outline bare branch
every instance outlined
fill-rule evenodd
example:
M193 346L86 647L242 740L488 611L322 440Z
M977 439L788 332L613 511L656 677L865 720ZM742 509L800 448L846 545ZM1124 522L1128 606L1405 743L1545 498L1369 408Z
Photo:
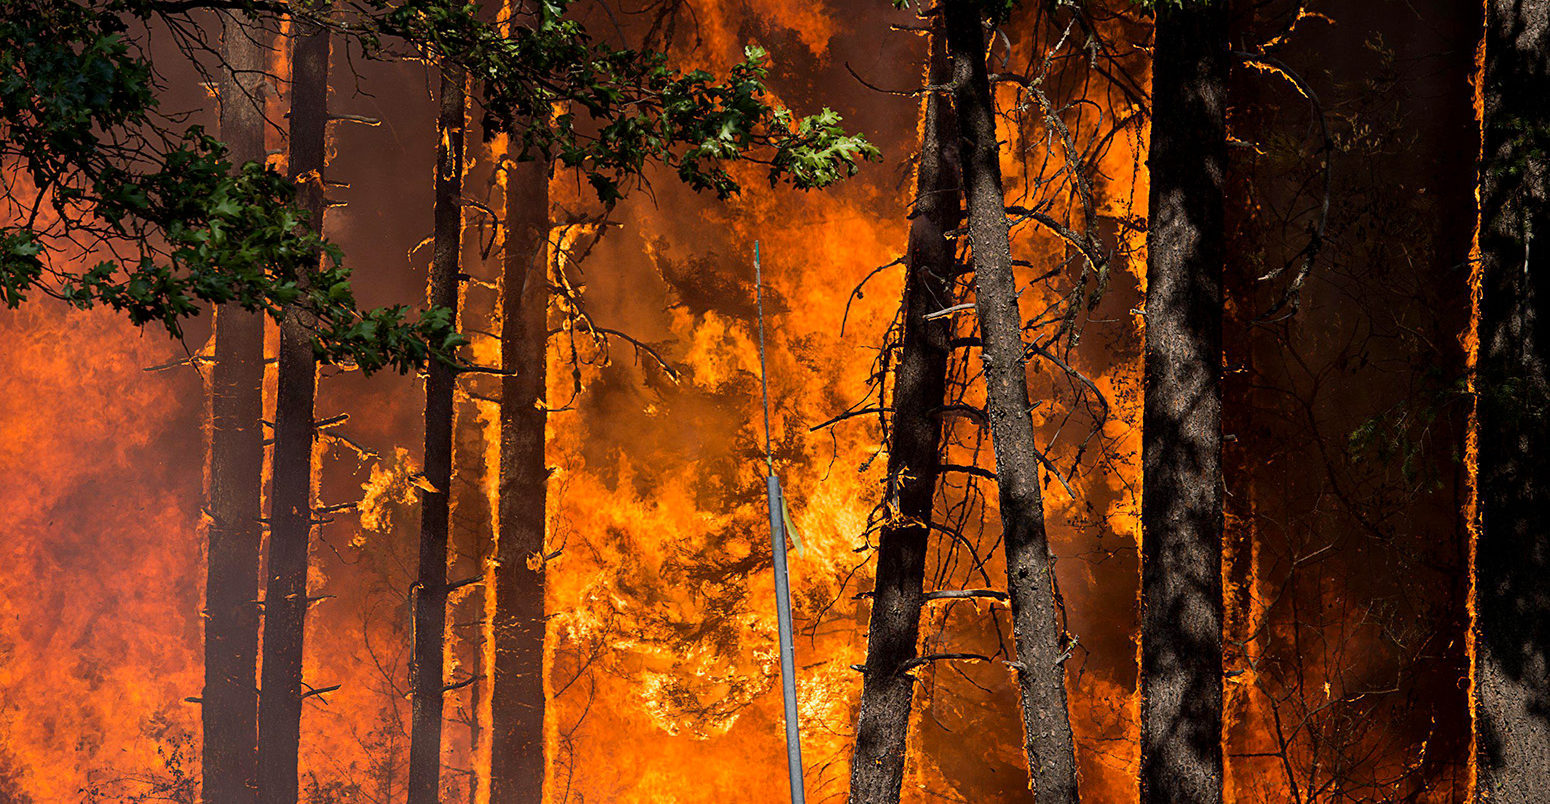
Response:
M970 589L966 590L941 590L925 593L924 600L961 599L986 598L1001 601L1009 600L1007 593L990 589Z

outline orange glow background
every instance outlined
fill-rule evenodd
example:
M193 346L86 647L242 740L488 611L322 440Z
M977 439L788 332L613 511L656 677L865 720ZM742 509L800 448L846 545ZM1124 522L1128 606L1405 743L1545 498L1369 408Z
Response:
M693 195L662 174L620 206L584 261L570 264L567 250L596 230L556 229L554 254L595 320L655 346L681 374L676 381L617 341L607 356L552 311L549 524L549 729L551 802L778 802L786 790L763 470L751 248L757 239L764 255L770 389L777 464L805 550L791 558L808 796L815 802L843 801L865 643L871 567L861 546L885 473L875 416L809 431L863 398L903 286L899 268L882 271L853 299L857 282L904 250L919 101L862 87L846 67L880 88L913 91L921 76L922 37L888 28L915 19L879 0L707 0L675 42L676 59L724 70L750 41L770 49L779 98L800 111L831 105L887 154L856 178L822 194L770 188L757 167L738 168L746 193L729 204ZM194 703L201 681L203 382L191 367L144 371L184 355L180 345L99 312L79 313L43 301L0 316L0 337L11 349L0 377L0 522L0 801L197 801L199 721ZM1048 364L1029 369L1039 435L1076 494L1047 481L1046 508L1070 630L1081 639L1067 678L1086 800L1133 801L1138 757L1135 663L1142 331L1147 130L1134 105L1077 57L1052 72L1051 95L1083 93L1106 111L1077 108L1064 117L1080 143L1115 134L1090 155L1101 235L1114 256L1106 296L1089 313L1073 362L1110 401L1107 420L1073 401L1071 382ZM411 477L419 459L423 382L323 370L316 416L351 415L320 441L319 505L366 500L316 532L306 662L307 683L343 688L308 700L303 718L302 785L309 802L390 801L402 795L407 748L408 597L418 532ZM434 110L423 65L360 63L362 94L336 45L333 109L383 119L382 127L335 126L330 180L348 181L326 223L356 269L356 291L368 305L421 299L429 250L414 248L430 230ZM1001 663L938 663L920 671L904 800L974 802L1028 798L1015 689ZM460 401L458 463L469 485L456 491L454 579L476 571L492 493L494 406L468 393ZM1229 630L1251 635L1249 654L1276 652L1273 563L1248 521L1229 519ZM1232 755L1266 751L1267 712L1252 672L1228 684L1229 799L1286 801L1275 764ZM1051 197L1050 132L1004 87L1003 160L1009 204ZM1008 617L1000 605L929 603L922 633L929 650L996 654ZM478 685L447 696L445 801L468 800ZM994 488L953 479L938 497L986 554L997 541ZM455 595L449 619L449 682L478 671L472 624L482 594L475 585ZM1005 584L998 557L971 575L962 553L939 545L927 572L934 589ZM465 291L474 363L497 363L488 289ZM1068 255L1059 240L1028 227L1013 236L1028 282ZM1023 64L1049 46L1048 27L1013 24L992 56ZM988 444L969 420L950 424L949 463L989 465ZM555 221L593 209L584 187L562 172L551 185ZM1146 88L1145 30L1116 22L1107 28ZM470 195L484 193L498 145L470 135ZM470 212L468 272L489 279L499 259L476 254L489 229ZM1067 274L1024 293L1023 313L1039 311L1070 287ZM1412 748L1432 738L1406 721L1383 739ZM955 366L966 402L980 400L971 360ZM1311 289L1308 316L1339 306ZM1339 691L1335 670L1310 659L1308 677L1333 678ZM1434 511L1423 539L1453 526ZM1244 481L1244 500L1276 493ZM1053 212L1077 221L1081 211L1065 200ZM197 352L206 334L194 326L187 347ZM1328 339L1302 332L1316 352Z

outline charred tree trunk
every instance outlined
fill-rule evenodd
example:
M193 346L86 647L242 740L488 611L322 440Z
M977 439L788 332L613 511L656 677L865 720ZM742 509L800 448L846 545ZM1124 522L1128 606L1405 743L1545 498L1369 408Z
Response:
M468 579L482 576L487 571L493 547L494 499L488 490L494 467L487 465L487 451L493 438L479 402L495 397L496 377L481 375L461 377L453 428L454 433L451 510L449 525L449 572L453 578ZM467 731L469 764L463 775L467 778L466 803L475 804L487 801L487 704L488 668L486 594L461 596L454 604L449 597L447 641L458 646L460 668L477 681L467 684L464 702L449 697L445 702L461 711L459 720ZM463 321L494 321L494 306L482 303L463 286L458 317ZM463 175L465 187L476 181L471 164ZM468 274L474 266L465 256L461 271ZM468 255L469 241L464 240L464 255ZM465 216L465 233L472 224Z
M456 367L434 360L428 368L425 415L424 474L427 487L420 491L421 522L418 577L411 596L413 609L413 649L410 674L411 731L408 792L408 804L436 804L439 800L444 679L444 637L446 616L448 547L454 403ZM464 76L459 68L443 64L440 85L437 166L435 182L433 255L427 290L427 304L457 311L462 219L462 187L465 104Z
M1222 801L1222 594L1221 353L1224 186L1226 159L1225 103L1227 64L1225 0L1187 0L1183 4L1157 3L1154 59L1147 284L1143 445L1141 715L1141 801L1173 804Z
M925 315L952 305L951 286L956 267L952 242L946 236L961 223L961 204L956 172L944 146L953 142L957 134L951 107L940 94L930 93L925 100L903 296L902 342L894 379L893 428L889 447L886 525L880 535L865 670L852 763L850 801L854 804L876 804L899 801L915 678L910 674L917 656L923 580L940 457L941 417L950 349L950 319L925 320ZM939 30L930 38L928 84L943 84L951 78Z
M547 469L545 451L546 419L549 197L550 166L542 161L510 163L506 174L506 238L500 296L502 371L497 533L491 583L491 759L490 800L492 804L540 804L546 771L545 706L545 550Z
M308 322L299 310L287 310L282 322L278 361L267 587L265 592L262 680L259 708L259 787L261 804L294 804L298 797L297 766L303 693L302 668L310 535L314 523L311 497L316 365ZM327 29L297 21L292 46L292 92L289 134L289 173L297 183L298 200L315 229L321 230L324 206L323 187L330 37Z
M968 0L949 0L944 6L949 51L953 66L952 91L961 141L960 169L968 213L968 233L975 279L976 307L983 345L982 355L1006 558L1026 752L1035 799L1040 804L1074 804L1078 799L1074 743L1068 717L1061 627L1057 619L1053 564L1047 541L1040 484L1041 464L1030 413L1021 317L1011 256L992 97L987 74L984 29L979 3Z
M259 563L261 542L263 319L263 314L226 306L215 311L215 361L211 377L208 509L210 515L205 592L204 677L201 711L203 742L201 795L206 804L250 804L257 799L257 680ZM245 25L236 14L222 14L222 71L220 77L220 133L234 165L264 161L264 73L270 38L259 25Z
M1550 297L1550 237L1542 247L1534 238L1550 231L1550 116L1544 101L1550 94L1550 0L1488 0L1485 9L1480 230L1477 391L1480 528L1476 545L1474 706L1477 772L1476 800L1495 802L1539 801L1550 791L1550 582L1550 534L1544 515L1550 508L1550 473L1544 462L1550 443L1550 314L1540 312L1540 303Z

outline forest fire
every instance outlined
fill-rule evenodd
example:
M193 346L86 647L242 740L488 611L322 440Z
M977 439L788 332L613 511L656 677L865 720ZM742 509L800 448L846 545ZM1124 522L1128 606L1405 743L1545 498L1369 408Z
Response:
M1533 513L1550 489L1528 449L1550 425L1528 241L1543 201L1543 114L1516 98L1549 88L1550 31L1527 45L1504 32L1550 20L1550 0L1463 10L1445 2L1059 2L894 4L880 0L579 0L557 3L372 0L337 4L49 0L0 6L14 88L0 86L4 375L0 380L0 513L0 802L381 803L775 802L788 800L761 380L767 378L773 460L789 504L791 597L805 788L809 802L1526 802L1550 780L1549 637L1532 615L1550 610L1537 570L1550 550ZM243 171L178 138L194 123L275 172ZM48 77L60 69L114 83L98 96Z

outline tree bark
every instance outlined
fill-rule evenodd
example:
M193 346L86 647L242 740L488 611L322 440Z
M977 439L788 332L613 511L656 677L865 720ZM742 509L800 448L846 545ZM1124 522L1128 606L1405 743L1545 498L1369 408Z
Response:
M1141 716L1141 801L1171 804L1199 804L1222 801L1222 592L1221 355L1224 179L1226 160L1225 100L1227 71L1226 17L1223 0L1186 0L1183 4L1157 3L1154 55L1152 133L1149 156L1150 179L1143 441Z
M866 661L851 771L850 803L863 804L899 802L915 678L909 673L917 656L923 580L940 458L941 418L950 350L950 319L925 320L925 315L953 305L951 285L957 267L948 233L961 224L961 203L956 170L945 148L957 135L951 105L938 93L929 93L924 103L915 200L906 257L902 342L894 378L892 434L889 446L886 524L880 534ZM951 78L939 26L928 44L928 83L943 84Z
M454 438L449 528L449 576L459 579L479 578L483 582L493 553L494 495L488 492L495 468L487 464L487 451L496 436L488 427L479 402L494 397L499 378L486 375L461 378L453 425ZM487 648L486 594L481 583L481 594L460 596L455 604L449 600L447 641L457 646L460 666L468 676L479 679L466 687L466 700L446 698L444 704L459 710L459 720L467 729L469 763L465 772L467 804L487 802L488 755L487 741L489 658ZM494 304L478 304L472 294L464 293L460 299L459 319L493 321L496 313ZM467 259L469 245L465 240L462 273L471 273L476 266ZM470 164L464 174L465 186L478 181ZM482 167L498 166L493 160ZM465 228L471 224L465 216Z
M1538 233L1550 232L1550 116L1544 101L1550 94L1550 0L1488 0L1485 9L1480 226L1477 389L1479 530L1475 549L1474 628L1475 661L1473 699L1477 777L1475 800L1495 802L1541 801L1550 789L1550 582L1550 536L1544 514L1550 507L1550 475L1544 462L1550 447L1550 320L1539 312L1540 300L1550 297L1550 248L1533 242Z
M208 509L210 515L205 592L204 675L201 710L203 741L201 795L206 804L250 804L257 799L257 659L259 626L258 603L263 436L262 430L263 314L228 306L215 310L215 362L211 373ZM234 165L264 161L264 72L270 39L259 25L245 25L235 14L223 14L220 86L220 133Z
M434 360L428 368L425 415L424 478L428 487L420 490L421 521L418 578L412 592L413 618L413 649L410 672L411 728L408 804L436 804L439 800L444 679L444 641L447 595L447 578L454 401L456 368ZM444 63L441 74L434 212L433 255L427 290L427 304L457 311L462 219L462 187L465 104L464 77L460 69Z
M261 804L294 804L298 797L297 766L303 693L302 669L310 537L313 525L312 488L316 365L307 318L298 310L287 310L282 321L277 376L268 572L264 609L262 682L259 706L259 787ZM314 228L321 230L324 205L322 173L324 169L330 39L328 29L297 21L292 46L292 82L288 169L297 186L297 200Z
M546 485L549 472L545 460L547 353L549 194L550 164L538 161L509 163L506 178L506 238L500 296L502 370L497 535L490 587L492 671L491 700L491 804L538 804L542 801L546 769L545 706L545 579Z
M1073 739L1068 717L1060 627L1056 612L1053 561L1048 548L1039 480L1041 464L1030 413L1020 315L1000 171L993 102L987 74L984 29L977 1L949 0L943 4L949 51L953 64L953 96L961 141L960 169L968 213L968 232L975 278L976 308L983 344L982 356L1006 557L1017 674L1031 784L1038 804L1074 804L1078 799Z

